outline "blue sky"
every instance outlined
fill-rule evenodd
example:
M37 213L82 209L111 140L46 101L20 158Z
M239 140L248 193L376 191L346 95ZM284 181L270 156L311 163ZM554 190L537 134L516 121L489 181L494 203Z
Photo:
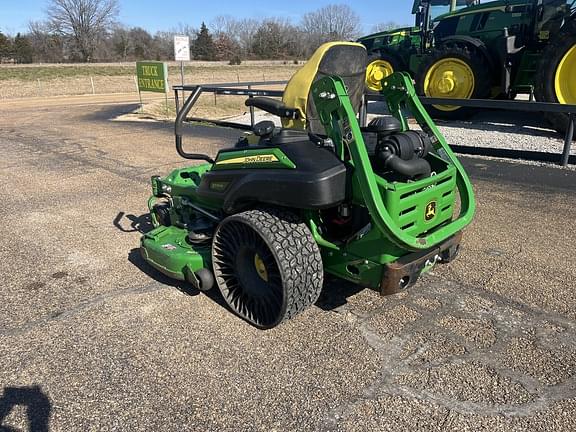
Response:
M153 33L159 30L166 30L176 27L181 23L198 27L203 20L208 23L217 15L228 14L238 18L249 17L282 16L296 23L302 14L329 4L348 4L360 15L365 32L369 32L376 23L393 21L402 24L411 24L413 20L410 14L412 0L351 1L325 0L294 1L262 0L249 1L237 0L198 1L192 0L120 0L120 12L119 21L130 26L140 26ZM0 0L0 31L10 34L27 31L28 21L44 19L47 0Z

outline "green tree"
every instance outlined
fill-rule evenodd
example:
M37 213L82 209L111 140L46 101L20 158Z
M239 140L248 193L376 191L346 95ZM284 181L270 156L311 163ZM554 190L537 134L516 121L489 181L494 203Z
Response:
M11 59L13 55L13 47L12 40L1 32L0 33L0 61Z
M132 47L133 57L138 60L153 59L153 39L151 35L144 29L139 27L133 27L129 32L129 37Z
M192 47L192 52L195 59L208 61L215 60L216 54L216 49L213 38L204 22L203 21L201 27L197 35Z
M33 49L30 40L27 36L22 36L19 32L14 39L14 49L13 47L14 54L14 58L17 63L32 63L33 59Z
M127 61L130 50L132 46L129 33L129 30L120 26L116 26L110 36L112 49L116 57L117 58L123 61Z
M295 41L294 36L296 33L296 29L288 23L280 20L275 20L269 19L261 24L253 37L252 46L252 52L258 57L264 59L283 59L293 56L295 51Z
M228 61L234 59L239 56L240 51L240 47L237 42L224 33L220 33L216 38L214 43L215 49L216 60L226 60Z

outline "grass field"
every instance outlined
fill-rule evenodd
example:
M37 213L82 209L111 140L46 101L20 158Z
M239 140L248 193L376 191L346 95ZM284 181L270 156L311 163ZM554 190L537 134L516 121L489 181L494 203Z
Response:
M58 65L28 65L22 66L0 65L0 99L89 94L123 93L136 92L134 63L114 64ZM192 84L249 81L264 81L287 80L299 66L291 62L246 62L237 66L232 66L222 62L202 62L196 63L192 62L185 67L185 83ZM169 67L169 85L180 84L180 67L173 63Z
M134 67L121 65L117 66L88 66L78 65L76 66L46 66L24 67L0 67L0 81L12 80L25 81L35 80L39 79L44 80L96 76L113 76L134 75Z

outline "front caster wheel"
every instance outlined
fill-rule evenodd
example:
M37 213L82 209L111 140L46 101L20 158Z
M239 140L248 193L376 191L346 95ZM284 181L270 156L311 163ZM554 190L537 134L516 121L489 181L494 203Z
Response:
M276 209L251 210L228 217L218 227L214 237L212 249L213 266L217 284L226 302L234 312L254 326L265 329L273 327L294 316L316 302L322 288L323 278L322 261L318 247L305 224L293 213Z

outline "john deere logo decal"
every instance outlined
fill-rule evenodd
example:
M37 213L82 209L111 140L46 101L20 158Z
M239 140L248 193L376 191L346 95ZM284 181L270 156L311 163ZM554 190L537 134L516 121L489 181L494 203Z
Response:
M437 204L436 201L431 201L433 202L428 203L425 210L425 220L427 221L431 221L436 215Z

